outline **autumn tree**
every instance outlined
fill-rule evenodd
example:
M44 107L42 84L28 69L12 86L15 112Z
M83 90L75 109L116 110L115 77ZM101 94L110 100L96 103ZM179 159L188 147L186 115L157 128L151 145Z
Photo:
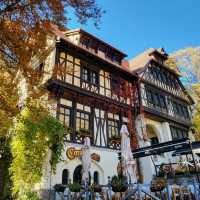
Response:
M97 26L103 11L98 6L94 0L30 0L32 1L24 0L1 0L0 4L0 62L1 78L2 82L0 84L0 113L5 113L11 116L15 116L17 111L17 87L12 87L17 85L19 71L25 80L28 86L29 94L35 95L37 96L38 91L35 70L33 66L33 58L36 58L38 62L44 60L50 51L47 47L47 39L51 32L51 24L56 24L61 28L65 28L69 19L68 20L67 13L72 9L77 17L77 20L81 23L86 23L88 19L93 19L94 25ZM2 127L2 119L0 126Z
M194 48L190 47L188 48L181 49L171 54L166 62L166 63L169 67L173 69L179 69L177 68L181 69L177 71L181 72L181 74L187 81L187 89L190 94L194 100L195 102L192 118L192 126L191 128L194 133L195 138L200 141L200 66L200 48L198 47Z
M0 142L3 141L8 145L4 148L5 145L0 145L1 161L10 159L11 165L10 170L12 173L13 190L18 198L25 198L18 194L26 195L26 199L33 199L25 193L33 187L22 187L29 183L28 178L33 181L35 176L34 170L40 170L37 180L41 179L41 167L46 154L42 154L43 158L40 156L41 152L47 153L48 149L52 150L53 155L51 165L55 167L56 162L60 159L63 137L63 127L59 122L52 118L41 104L38 111L46 114L37 115L41 117L39 121L33 121L31 111L29 116L24 116L18 104L20 96L18 84L21 79L25 80L29 96L32 102L27 103L24 108L29 109L33 106L33 102L37 102L41 94L41 88L38 88L38 75L35 64L43 62L51 51L51 46L48 45L48 38L54 36L52 30L52 25L56 25L63 30L65 29L68 21L68 12L73 11L80 23L86 23L89 19L93 20L95 26L98 26L99 21L103 12L101 8L97 5L95 0L5 0L1 0L0 3L0 77ZM11 151L14 158L8 157L5 150L11 143ZM29 175L22 178L19 172L23 172L23 166L27 165L26 170ZM29 156L26 152L31 145L37 152L33 156L31 148ZM13 124L13 118L16 123L11 130L10 128ZM7 169L3 169L0 162L0 170L7 171ZM22 128L27 126L28 133ZM34 106L35 113L39 106ZM4 197L0 190L0 198ZM31 162L35 166L32 170ZM33 139L38 141L35 143L32 142ZM21 147L17 152L15 148ZM1 173L0 175L0 181L2 181ZM49 139L44 141L44 137ZM59 142L55 139L59 137ZM3 182L5 182L5 177L3 177ZM45 123L40 124L41 120ZM34 163L37 163L37 167ZM59 133L59 135L54 135Z

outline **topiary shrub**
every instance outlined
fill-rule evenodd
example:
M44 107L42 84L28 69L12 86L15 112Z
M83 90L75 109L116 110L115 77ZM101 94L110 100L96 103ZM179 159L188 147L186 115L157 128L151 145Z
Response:
M66 188L66 186L62 184L58 184L54 185L54 188L56 192L64 192Z
M81 185L78 183L72 183L68 185L70 191L73 192L80 192L81 189Z

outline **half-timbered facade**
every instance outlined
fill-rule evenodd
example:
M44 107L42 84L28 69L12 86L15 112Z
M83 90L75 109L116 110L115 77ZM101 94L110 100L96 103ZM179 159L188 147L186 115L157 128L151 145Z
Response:
M118 162L118 158L117 154L120 149L120 129L123 124L127 124L131 132L133 129L135 110L135 105L138 104L137 97L137 77L126 67L122 65L122 61L126 55L120 51L88 33L80 29L63 32L56 30L56 39L55 48L44 67L51 69L46 82L46 86L49 92L49 102L53 111L52 114L56 117L67 127L65 144L66 148L63 154L64 162L57 165L57 173L51 177L44 179L45 188L49 188L50 181L52 186L65 180L64 184L70 179L73 181L80 181L81 163L79 152L82 146L84 137L90 137L91 145L91 153L96 155L97 160L93 159L91 170L91 181L95 181L98 177L99 182L103 184L107 182L107 177L116 174ZM136 140L132 138L132 144ZM63 179L62 175L67 177Z
M140 146L152 145L156 144L160 142L165 142L169 141L188 137L192 138L192 134L189 133L189 129L191 125L191 106L193 103L193 101L186 91L181 82L179 78L179 74L166 65L166 61L168 57L164 49L148 49L148 50L136 57L130 60L130 68L139 78L138 82L140 90L140 102L141 106L140 110L144 117L146 128L148 143L144 143L140 142ZM148 182L150 181L154 172L154 167L151 159L145 158L147 159L142 159L143 165L144 180ZM174 158L169 155L159 155L154 157L154 163L167 163L172 162ZM148 168L148 173L145 172L147 168L144 166L153 166L152 167L152 171L153 172L149 173L149 167Z
M46 169L42 188L48 189L59 183L67 184L70 178L73 182L81 181L81 165L80 152L83 142L84 137L90 137L91 143L92 164L90 172L90 181L102 184L107 183L107 177L117 174L118 157L118 153L120 149L120 129L123 124L127 124L131 137L132 147L141 147L184 137L188 137L188 131L191 124L190 117L190 106L193 102L185 90L179 79L178 74L164 65L168 55L161 49L151 49L128 62L123 60L127 55L92 35L80 29L73 30L61 31L57 28L53 31L56 37L53 43L54 47L44 64L44 71L48 72L44 81L45 85L49 91L48 98L52 113L56 117L67 127L66 134L65 149L63 153L63 157L64 161L57 164L55 175L51 175L49 165ZM150 158L141 159L139 172L144 178L144 182L150 182L154 173L155 173L153 164ZM147 142L140 140L136 133L135 122L139 113L145 116ZM162 162L171 160L171 155L159 155L154 157L156 162Z

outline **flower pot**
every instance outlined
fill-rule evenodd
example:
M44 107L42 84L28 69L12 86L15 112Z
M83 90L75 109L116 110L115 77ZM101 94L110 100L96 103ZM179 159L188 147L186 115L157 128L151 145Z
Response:
M118 186L111 185L112 187L112 191L115 192L124 192L129 188L125 185L116 185Z
M69 186L69 190L72 192L80 192L81 189L81 185L78 183L75 183L67 185Z
M165 187L165 185L157 183L157 184L151 186L150 188L151 192L157 192L162 191Z
M61 184L56 184L54 187L55 191L58 192L64 192L66 188L66 186Z
M101 186L93 186L91 190L94 192L98 193L102 192L102 190Z

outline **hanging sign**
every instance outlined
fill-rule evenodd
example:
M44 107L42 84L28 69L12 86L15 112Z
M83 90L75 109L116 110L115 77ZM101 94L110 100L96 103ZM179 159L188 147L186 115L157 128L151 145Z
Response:
M72 160L76 158L80 158L82 154L82 150L81 149L77 149L74 147L69 147L66 152L66 155L69 160ZM98 162L100 161L100 155L95 153L91 154L91 159L92 159Z

